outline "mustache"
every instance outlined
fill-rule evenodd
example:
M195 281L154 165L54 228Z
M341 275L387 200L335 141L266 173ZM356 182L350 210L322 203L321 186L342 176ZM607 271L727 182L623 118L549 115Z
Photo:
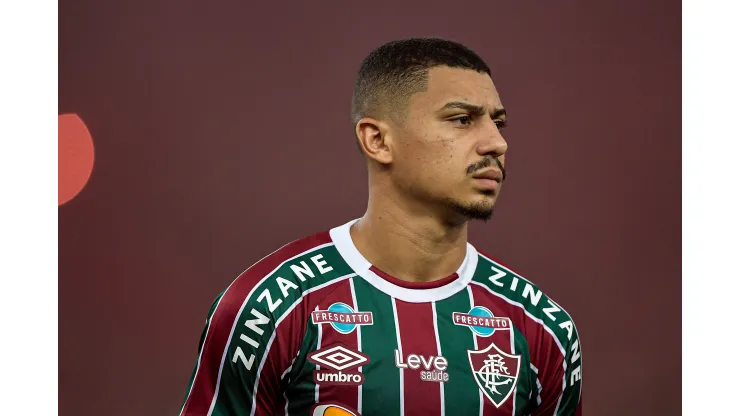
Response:
M479 170L490 167L496 165L498 166L502 173L502 179L505 180L507 175L506 170L501 162L498 158L490 157L486 157L481 161L469 166L466 170L466 174L470 175Z

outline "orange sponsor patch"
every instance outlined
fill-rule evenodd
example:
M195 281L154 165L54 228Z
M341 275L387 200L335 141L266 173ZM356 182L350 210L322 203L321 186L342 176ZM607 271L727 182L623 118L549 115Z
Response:
M357 414L351 411L340 406L334 405L318 405L313 412L313 416L358 416Z

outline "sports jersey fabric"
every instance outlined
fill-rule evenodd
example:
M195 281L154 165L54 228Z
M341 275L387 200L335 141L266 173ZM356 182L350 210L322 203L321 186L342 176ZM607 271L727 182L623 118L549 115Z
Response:
M197 360L180 414L189 416L214 415L365 415L581 415L581 350L577 331L569 314L527 279L468 244L464 261L453 275L430 283L409 283L386 274L368 262L355 247L348 231L355 220L330 230L292 242L262 259L237 277L213 302L200 340Z

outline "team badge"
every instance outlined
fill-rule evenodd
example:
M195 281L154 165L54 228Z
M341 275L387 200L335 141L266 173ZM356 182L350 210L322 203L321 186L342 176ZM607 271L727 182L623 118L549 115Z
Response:
M342 334L348 334L354 331L358 325L373 325L373 319L372 312L357 312L351 307L345 303L337 302L329 306L328 310L319 310L312 312L312 322L315 324L329 323L337 331Z
M452 318L455 325L466 326L470 327L471 331L477 335L483 337L489 337L498 329L510 329L512 325L510 318L495 317L489 309L481 306L475 306L467 313L453 312Z
M511 395L515 390L520 368L521 356L508 354L500 350L495 344L491 343L486 349L475 351L468 350L468 355L469 361L473 374L475 380L480 389L497 408L501 406Z

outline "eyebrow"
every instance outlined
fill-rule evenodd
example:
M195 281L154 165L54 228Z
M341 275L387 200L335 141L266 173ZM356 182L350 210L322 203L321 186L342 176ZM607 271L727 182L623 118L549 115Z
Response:
M454 101L446 104L440 109L440 111L453 108L462 109L479 116L485 115L487 112L483 106L474 105L472 104L458 101ZM506 115L506 110L503 108L498 108L491 114L491 118L494 119L502 117Z

